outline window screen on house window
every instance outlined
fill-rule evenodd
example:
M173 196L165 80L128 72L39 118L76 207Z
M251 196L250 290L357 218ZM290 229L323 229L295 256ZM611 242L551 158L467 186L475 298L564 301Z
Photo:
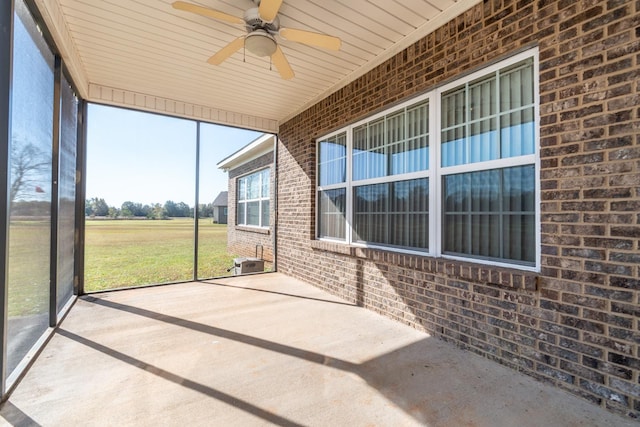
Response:
M535 224L534 165L522 166L450 175L444 176L444 239L444 251L449 253L526 262L533 262L535 258Z
M237 179L237 224L242 225L260 227L269 227L270 207L269 180L270 178L269 169L265 169Z
M487 76L460 86L444 93L441 100L441 113L442 121L441 166L445 167L501 159L534 153L534 96L532 60L527 60L510 69L502 70Z
M429 221L428 217L429 195L428 178L419 179L360 186L354 188L354 232L353 241L358 242L367 242L407 248L428 248L428 233Z
M353 180L356 181L409 173L427 170L429 163L428 134L428 102L422 102L417 105L401 109L383 117L358 126L352 130L353 146Z

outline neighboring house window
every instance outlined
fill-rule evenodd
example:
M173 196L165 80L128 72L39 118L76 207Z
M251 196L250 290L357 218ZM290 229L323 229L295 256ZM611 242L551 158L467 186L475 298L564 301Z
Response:
M226 217L228 214L228 209L229 208L225 207L223 209L223 213Z
M269 184L269 169L265 169L246 176L238 178L237 189L237 224L242 225L269 228L270 197Z
M411 101L378 114L318 140L317 237L361 245L461 259L481 259L488 264L521 266L526 269L539 269L539 213L537 108L537 49L514 57L439 88Z

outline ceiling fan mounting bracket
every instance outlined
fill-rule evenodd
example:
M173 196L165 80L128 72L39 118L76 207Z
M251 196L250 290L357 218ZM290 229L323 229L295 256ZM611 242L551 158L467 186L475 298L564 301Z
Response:
M245 11L243 18L245 22L246 31L249 33L259 29L267 32L272 35L277 35L280 27L277 15L272 22L266 22L262 20L259 13L259 10L256 6L255 8L251 8Z

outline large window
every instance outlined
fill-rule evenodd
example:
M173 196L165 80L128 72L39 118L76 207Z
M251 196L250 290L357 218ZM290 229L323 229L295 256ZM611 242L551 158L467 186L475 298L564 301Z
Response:
M87 195L85 229L85 242L84 289L89 292L123 287L191 280L194 276L194 209L196 177L194 171L196 158L197 123L193 121L112 107L90 104L88 108L87 133Z
M0 58L0 62L7 66L0 67L0 92L6 95L0 102L3 116L0 120L3 133L0 137L0 158L3 184L0 190L5 200L1 237L4 247L0 268L4 273L3 287L4 297L3 323L5 330L4 341L1 346L0 387L3 393L10 390L45 343L73 300L76 232L75 207L79 101L65 75L65 63L48 44L26 0L1 2L0 11Z
M77 126L78 100L67 79L63 77L61 83L60 143L59 156L59 185L58 210L57 277L57 309L59 313L73 293L74 278L75 228L76 165L77 147Z
M19 372L18 365L46 331L49 324L50 284L50 267L52 180L52 155L54 88L54 56L39 31L24 2L15 2L12 93L11 98L11 119L9 212L8 278L7 303L8 316L7 327L7 359L5 368L8 375Z
M439 88L414 100L388 110L318 140L317 237L353 244L462 259L479 259L486 263L501 265L518 265L530 270L538 267L538 179L536 78L537 74L537 51L529 51Z
M265 228L269 227L270 207L270 187L269 180L270 178L269 169L265 169L237 179L237 225L261 227Z

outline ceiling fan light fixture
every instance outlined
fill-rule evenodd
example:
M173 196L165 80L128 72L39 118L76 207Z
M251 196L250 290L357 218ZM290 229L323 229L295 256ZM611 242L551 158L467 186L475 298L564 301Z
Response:
M245 48L254 54L261 57L273 55L277 48L277 43L273 37L264 30L258 29L248 34L245 38Z

